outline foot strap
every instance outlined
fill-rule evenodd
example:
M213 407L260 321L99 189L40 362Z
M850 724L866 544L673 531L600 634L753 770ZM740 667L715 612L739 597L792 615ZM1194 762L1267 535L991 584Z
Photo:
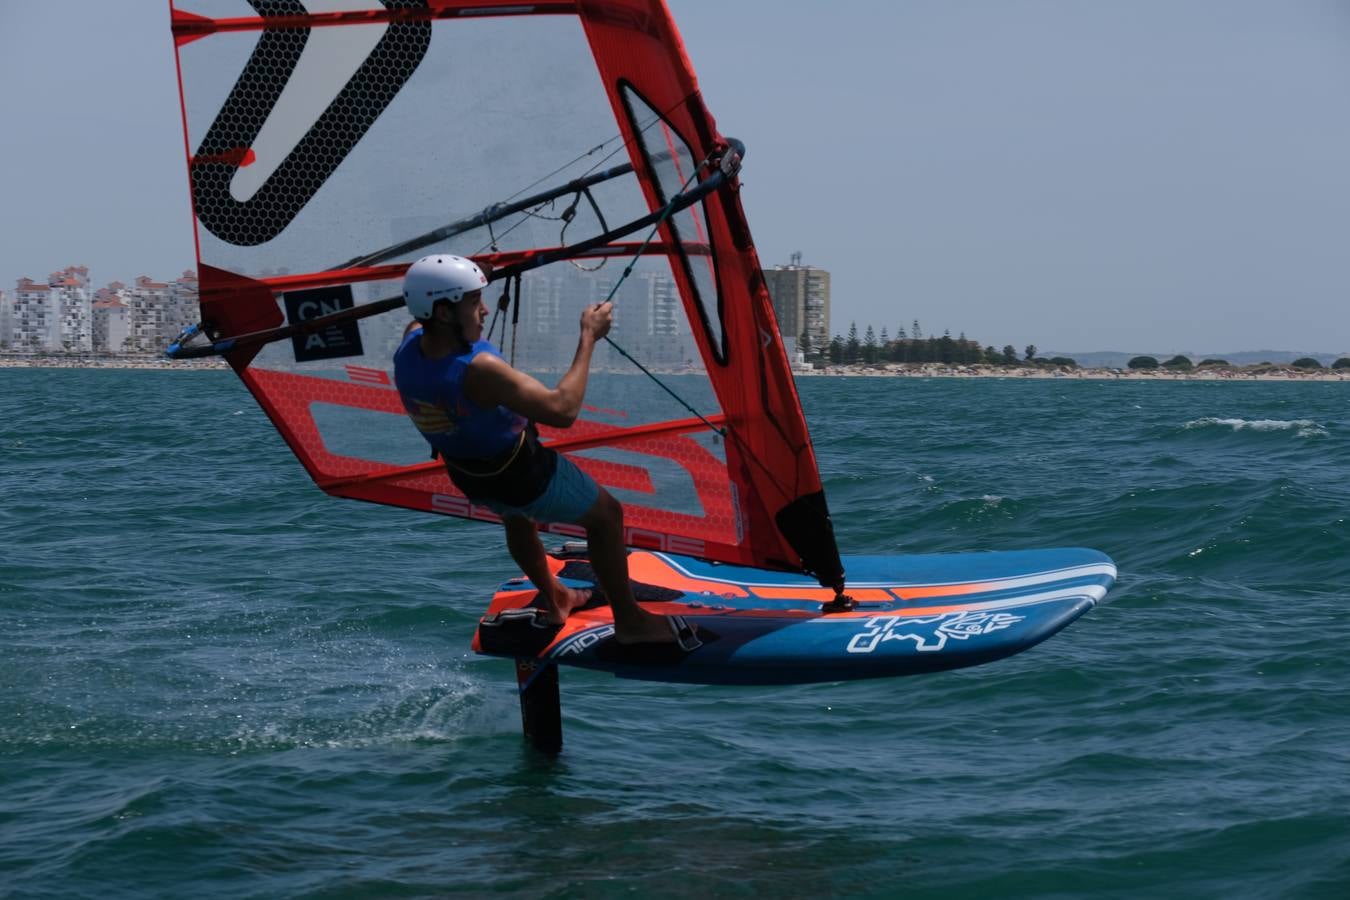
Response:
M683 616L671 615L667 619L673 634L680 649L687 653L692 652L703 646L702 642L697 636L694 628L687 623Z

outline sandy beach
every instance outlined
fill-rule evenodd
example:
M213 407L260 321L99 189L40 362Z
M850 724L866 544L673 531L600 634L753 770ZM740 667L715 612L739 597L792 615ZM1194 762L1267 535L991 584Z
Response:
M831 366L818 369L793 369L793 375L801 377L840 376L870 377L1090 379L1100 380L1281 381L1350 381L1350 369L1296 369L1286 366L1214 367L1184 371L1166 369L1140 370L1077 367L989 366L954 366L937 363L911 364ZM158 354L139 354L34 355L9 353L0 355L0 368L99 368L176 370L229 369L223 359L172 360Z

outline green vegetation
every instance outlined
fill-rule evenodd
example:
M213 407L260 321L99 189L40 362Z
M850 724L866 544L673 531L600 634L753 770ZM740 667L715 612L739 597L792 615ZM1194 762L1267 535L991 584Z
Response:
M1168 360L1162 364L1164 368L1185 371L1190 371L1193 367L1193 363L1188 357L1178 354Z
M869 324L866 328L864 337L862 343L862 354L863 362L869 364L874 364L878 359L879 348L876 336L872 326Z
M884 327L879 338L873 326L867 325L860 337L856 321L850 324L848 336L835 335L826 347L816 348L804 337L798 342L804 356L810 362L833 365L903 363L936 363L960 365L990 364L995 365L1015 365L1018 361L1014 350L1009 345L1001 354L992 347L981 348L978 342L968 340L963 333L955 339L946 331L940 336L914 337L923 334L916 320L908 332L903 327L897 328L895 340L890 338Z
M998 346L968 339L964 332L953 338L949 330L925 335L917 318L908 327L898 326L893 333L883 326L879 331L870 324L860 327L856 321L850 322L846 336L837 334L827 341L812 341L805 332L798 336L797 346L804 359L815 366L854 366L881 367L892 364L935 364L958 366L1026 367L1042 369L1075 369L1080 367L1078 361L1068 356L1042 357L1034 344L1027 344L1020 354L1013 344ZM1141 355L1131 358L1126 365L1129 370L1166 370L1172 374L1219 368L1235 369L1247 374L1261 374L1274 371L1288 371L1287 365L1275 366L1268 362L1255 365L1235 365L1223 358L1207 357L1196 363L1184 354L1177 354L1162 362L1155 356ZM1325 367L1313 357L1304 357L1290 364L1296 369L1313 370ZM1337 369L1350 368L1350 356L1338 358L1331 367Z

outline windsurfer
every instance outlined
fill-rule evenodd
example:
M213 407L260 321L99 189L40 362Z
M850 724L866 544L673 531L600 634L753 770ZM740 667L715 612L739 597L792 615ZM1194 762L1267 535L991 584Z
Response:
M444 462L451 481L469 498L502 516L509 553L540 591L550 624L559 624L590 599L588 593L567 588L551 573L534 523L565 522L582 526L586 531L591 564L613 610L616 640L622 643L676 643L689 651L700 642L682 619L664 617L643 610L634 597L628 577L622 507L614 497L562 455L540 444L534 422L568 428L579 416L594 346L612 327L612 304L589 305L581 315L578 347L571 366L553 389L509 365L482 335L487 312L481 293L489 280L479 266L466 258L443 254L421 258L407 270L403 294L413 318L394 357L395 380L405 408L420 432Z

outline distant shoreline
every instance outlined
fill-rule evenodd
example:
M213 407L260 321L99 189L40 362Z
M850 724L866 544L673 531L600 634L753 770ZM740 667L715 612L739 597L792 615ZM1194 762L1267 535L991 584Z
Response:
M1350 369L1294 369L1288 366L1239 367L1209 367L1187 371L1166 369L1138 370L1080 367L987 366L983 365L957 366L935 363L831 366L821 369L793 370L794 376L810 378L836 376L914 378L972 378L1173 381L1317 381L1350 382ZM135 355L24 355L0 353L0 368L144 369L149 370L229 370L228 364L220 358L173 360L157 354ZM663 374L697 374L685 370Z
M1188 371L1159 368L1139 370L1085 367L990 366L984 365L957 366L934 363L918 364L888 364L880 366L829 366L823 369L794 370L794 375L808 377L832 376L895 377L959 377L974 378L1100 380L1229 381L1350 381L1350 369L1296 369L1286 366L1234 367L1215 367L1195 368Z
M11 352L0 354L0 368L102 368L125 369L230 369L224 359L210 358L187 360L172 360L160 354L127 355L119 354L88 354L76 355L54 354L16 354Z

